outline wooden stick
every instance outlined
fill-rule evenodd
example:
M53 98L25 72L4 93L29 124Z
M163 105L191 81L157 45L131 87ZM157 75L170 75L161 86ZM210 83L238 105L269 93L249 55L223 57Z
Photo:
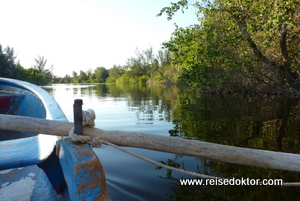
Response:
M84 127L83 134L93 137L100 137L103 139L120 146L124 146L141 148L165 152L196 157L243 165L276 169L300 172L300 154L293 154L244 148L235 147L211 143L194 140L190 140L150 134L120 131L106 131L101 129L86 127ZM62 136L67 136L73 125L73 123L67 122L41 119L10 115L0 115L0 129L9 130L28 132L48 134Z
M83 133L83 126L82 122L83 120L82 111L82 107L83 103L82 99L75 99L74 102L73 106L74 120L74 132L78 135L82 135Z

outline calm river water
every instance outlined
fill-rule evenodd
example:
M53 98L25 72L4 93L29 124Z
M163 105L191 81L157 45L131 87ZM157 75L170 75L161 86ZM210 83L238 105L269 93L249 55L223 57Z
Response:
M173 137L178 137L211 142L235 146L294 153L300 153L300 103L298 99L278 98L270 96L248 96L244 95L218 96L204 95L173 86L151 86L103 84L78 85L72 84L56 84L43 87L51 93L63 110L70 121L73 121L73 101L77 98L83 99L83 109L93 108L97 114L96 127L108 130L119 130L143 132ZM257 186L181 186L179 180L193 177L167 170L134 157L108 146L94 149L100 159L105 170L109 192L113 200L121 201L136 200L267 200L299 200L299 187ZM135 153L171 166L210 175L230 178L273 179L277 178L282 179L286 182L293 182L300 181L300 174L295 172L281 171L262 168L249 167L191 157L134 148L125 148Z

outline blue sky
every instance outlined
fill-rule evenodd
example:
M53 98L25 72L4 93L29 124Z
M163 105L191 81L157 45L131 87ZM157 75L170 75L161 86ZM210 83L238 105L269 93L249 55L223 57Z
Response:
M34 63L33 60L38 56L44 56L47 60L48 67L53 66L55 75L62 76L66 74L70 74L74 71L93 69L97 67L103 66L109 69L115 64L124 65L128 58L135 56L136 48L143 50L148 49L151 45L156 52L164 41L168 41L175 28L174 23L184 27L193 24L197 23L194 7L182 14L178 12L172 21L168 21L166 16L156 17L156 14L164 7L175 1L165 0L25 0L1 0L1 21L0 44L4 47L8 46L13 47L22 66L28 68Z

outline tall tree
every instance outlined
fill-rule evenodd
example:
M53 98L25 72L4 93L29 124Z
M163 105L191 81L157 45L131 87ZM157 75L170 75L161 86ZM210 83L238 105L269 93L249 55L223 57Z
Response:
M79 76L77 78L77 82L80 83L84 83L88 82L89 79L87 73L81 70L80 71Z
M3 50L1 43L0 45L0 76L3 77L15 78L16 73L18 73L18 69L15 62L16 57L14 54L14 49L9 47L7 47L4 49Z
M100 83L105 83L106 79L108 78L109 74L108 70L104 67L97 67L94 72L95 80L95 82Z
M53 69L53 65L52 64L50 68L46 68L47 63L47 59L44 58L44 56L39 56L36 58L34 58L34 63L28 71L27 74L28 81L38 84L44 84L51 83L53 78L53 72L52 74Z

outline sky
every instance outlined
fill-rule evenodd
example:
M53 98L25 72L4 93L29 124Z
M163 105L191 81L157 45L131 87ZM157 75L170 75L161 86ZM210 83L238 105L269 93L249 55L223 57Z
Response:
M95 69L102 66L108 69L115 65L125 65L127 60L131 57L135 57L136 49L145 50L152 47L156 53L162 46L161 44L169 40L172 33L175 29L174 23L182 27L185 27L197 23L197 18L195 14L195 9L191 7L183 14L179 11L172 20L168 21L166 15L159 17L156 16L164 6L170 6L170 2L177 2L177 0L84 0L0 0L0 11L1 15L0 32L0 43L4 49L8 46L14 49L17 59L23 67L30 68L34 63L34 57L43 56L47 61L46 68L54 67L53 72L56 76L72 75L73 70L78 73L81 70L86 71L89 69Z

